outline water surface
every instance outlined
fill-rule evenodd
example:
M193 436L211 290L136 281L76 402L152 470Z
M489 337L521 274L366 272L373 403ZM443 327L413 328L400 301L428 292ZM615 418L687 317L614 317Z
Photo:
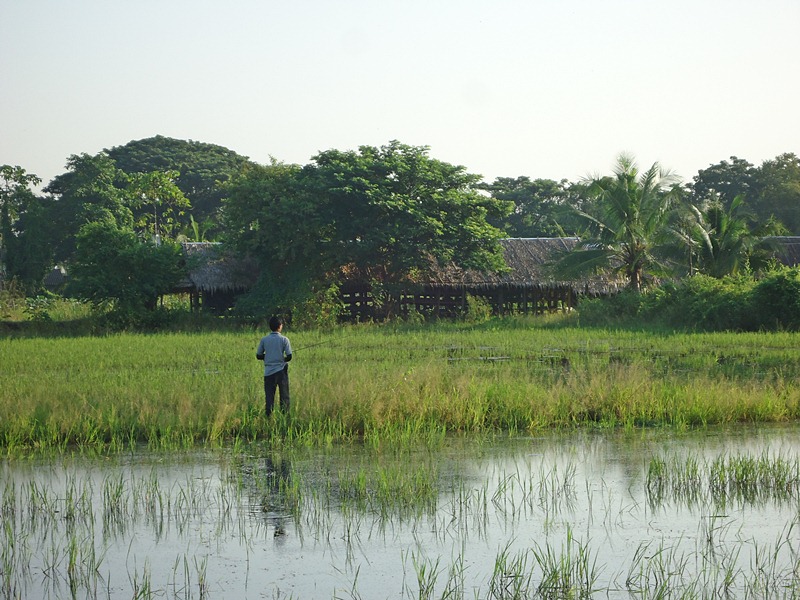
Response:
M0 465L2 524L0 528L0 597L83 598L492 598L521 596L568 597L713 597L797 597L800 593L800 502L798 488L799 426L717 428L693 433L662 431L553 433L531 437L448 439L434 446L400 450L357 447L271 451L256 445L242 452L221 451L171 454L146 453L101 459L5 460ZM718 482L720 464L743 471L737 484ZM755 464L784 475L758 479L744 471Z

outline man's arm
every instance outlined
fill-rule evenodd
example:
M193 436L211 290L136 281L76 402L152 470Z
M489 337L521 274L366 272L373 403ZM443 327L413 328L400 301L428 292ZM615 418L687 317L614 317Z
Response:
M288 338L284 337L283 341L284 367L284 371L288 371L288 363L292 358L292 350L291 345Z
M264 360L265 356L265 350L263 347L263 341L264 340L260 341L256 351L256 356L257 360L262 361Z

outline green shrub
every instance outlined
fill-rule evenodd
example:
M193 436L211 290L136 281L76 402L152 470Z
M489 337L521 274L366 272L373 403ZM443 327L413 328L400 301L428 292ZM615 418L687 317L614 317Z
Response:
M648 305L646 315L652 319L659 319L672 326L703 330L752 330L754 326L752 316L750 294L753 284L752 278L745 276L733 276L719 279L703 275L696 275L680 282L667 284L661 288Z
M50 314L54 304L53 298L41 295L36 295L38 296L26 298L26 307L24 311L28 318L33 321L48 322L53 320Z
M312 295L296 310L292 312L293 322L296 326L309 327L331 328L336 326L344 312L345 306L341 300L339 284L334 283L317 291Z
M470 323L482 323L488 321L492 316L492 306L490 302L484 298L467 294L466 299L466 311L464 314L464 321Z
M579 304L578 308L581 324L595 326L606 326L624 322L630 323L638 318L644 298L643 294L625 290L612 296L602 298L582 299Z
M404 316L404 321L411 325L423 325L426 321L426 317L424 313L418 310L415 306L411 306L406 312Z
M796 268L780 268L769 273L755 285L752 293L754 310L754 315L760 328L767 330L783 329L795 330L800 329L800 270Z
M759 328L757 299L753 298L752 293L755 283L750 276L732 276L718 279L703 275L697 275L678 282L669 282L640 294L626 290L612 297L580 301L579 309L581 324L595 326L630 325L666 326L676 328L712 331L751 331Z

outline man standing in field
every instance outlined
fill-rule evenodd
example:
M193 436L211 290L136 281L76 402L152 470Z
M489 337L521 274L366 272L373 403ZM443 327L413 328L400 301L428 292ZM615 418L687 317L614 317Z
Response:
M256 359L264 361L264 377L265 403L266 417L270 416L274 407L276 388L279 389L281 410L288 415L290 404L290 398L288 374L288 363L292 357L291 345L288 338L281 334L283 324L279 317L273 316L269 322L271 333L260 340L256 353Z

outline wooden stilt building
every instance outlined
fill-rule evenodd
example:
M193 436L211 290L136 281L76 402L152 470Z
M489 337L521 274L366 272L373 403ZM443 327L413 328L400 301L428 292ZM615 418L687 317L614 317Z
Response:
M435 269L428 280L409 285L390 301L391 308L403 316L413 310L427 315L445 318L453 317L466 312L469 297L479 298L489 304L495 314L536 314L571 310L576 307L579 297L604 295L618 291L625 284L599 277L578 281L562 281L553 276L548 266L560 253L569 251L577 245L579 238L510 238L501 240L508 271L500 273L490 273L465 270L454 267ZM386 315L386 303L376 303L369 282L345 281L340 288L347 315L352 321L378 319Z

